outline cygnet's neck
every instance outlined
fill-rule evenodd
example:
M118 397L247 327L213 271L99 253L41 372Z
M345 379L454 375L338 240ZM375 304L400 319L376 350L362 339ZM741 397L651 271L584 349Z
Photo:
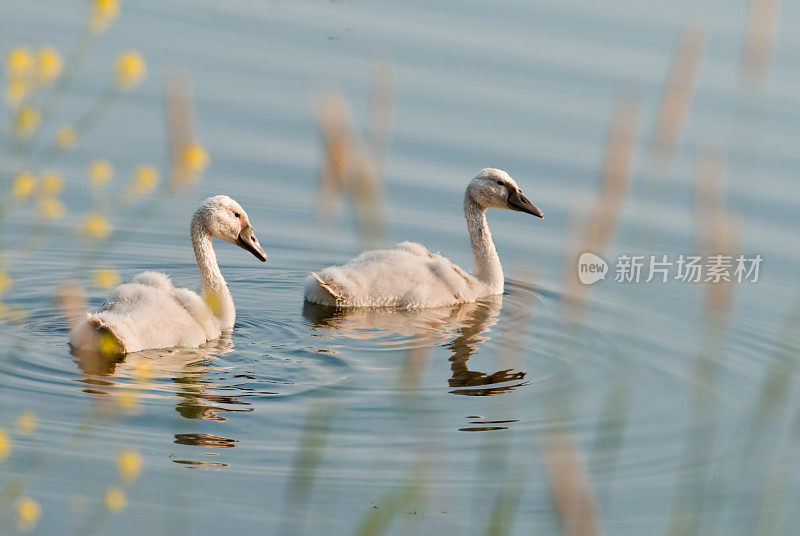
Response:
M503 292L504 277L502 268L485 215L485 209L472 199L468 192L464 199L464 211L473 252L475 277L485 285L495 294L499 294Z
M192 221L191 232L192 242L201 278L203 297L214 315L219 320L221 329L229 329L233 327L236 317L234 304L226 283L220 271L212 244L212 237L198 219Z

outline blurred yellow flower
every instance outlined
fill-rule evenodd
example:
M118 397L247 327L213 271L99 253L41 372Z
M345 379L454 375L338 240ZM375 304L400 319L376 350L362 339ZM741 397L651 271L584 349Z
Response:
M0 427L0 462L4 459L9 455L10 451L10 440L8 434Z
M26 47L22 46L18 46L11 49L7 55L6 64L6 70L9 78L15 78L24 77L28 75L34 63L32 52Z
M122 53L117 57L116 64L116 83L118 88L124 90L130 89L140 83L144 76L146 71L145 61L141 55L135 51L127 51Z
M111 289L118 285L120 279L117 271L112 268L102 268L94 271L93 278L95 285L104 289Z
M13 323L19 324L25 321L27 317L27 312L21 307L13 307L5 306L2 311L2 315L8 320Z
M17 112L14 123L14 131L16 136L23 139L31 136L39 126L40 120L41 118L38 110L29 106L22 106Z
M119 3L115 0L92 0L89 24L90 30L95 33L101 33L106 30L111 23L116 19L119 11Z
M104 502L107 509L113 512L119 511L125 508L127 504L127 499L124 491L119 486L113 486L107 489Z
M18 500L17 505L18 522L17 525L18 529L22 532L30 532L35 526L41 514L41 507L37 501L28 497L23 497Z
M139 413L139 398L137 392L133 389L125 389L117 395L117 404L129 413L134 414Z
M0 271L0 296L10 287L12 282L11 278L8 273L4 271Z
M14 78L9 80L6 89L5 98L8 105L15 107L21 103L28 91L28 84L26 80L19 78Z
M144 164L137 167L135 171L133 180L129 190L129 195L134 196L143 195L154 189L160 178L158 169L154 166L149 164Z
M76 144L77 140L77 135L75 131L71 126L67 125L63 125L57 128L56 135L56 141L62 149L66 149L72 147Z
M186 146L183 152L183 164L193 173L203 172L209 163L209 157L203 146L197 143L193 143Z
M136 450L124 450L118 455L117 464L120 477L127 482L132 482L137 478L141 471L143 463L141 455Z
M146 359L138 359L133 365L131 373L132 377L137 381L141 382L145 382L153 377L153 367L150 361Z
M56 195L61 192L63 185L63 180L59 175L53 172L47 172L43 175L42 180L41 193L44 195Z
M35 430L38 424L38 417L36 413L30 410L28 410L21 414L17 421L17 426L21 434L26 436L32 434Z
M12 187L12 193L14 198L19 201L26 199L31 195L32 195L36 187L37 179L33 174L27 171L22 171L15 178Z
M107 220L101 213L94 212L87 215L83 222L82 228L85 235L90 238L97 239L102 239L108 237L111 232L111 226Z
M65 205L58 198L48 195L41 198L38 203L38 214L45 219L57 219L62 217L65 212Z
M37 76L39 81L46 82L52 81L60 75L62 68L62 59L58 50L52 47L43 47L38 51L36 63L37 71Z
M113 175L114 171L113 165L110 161L102 159L92 161L89 165L88 172L89 180L93 186L100 187L105 185L110 180Z
M208 307L215 316L219 316L221 313L222 305L222 301L221 297L219 293L214 291L204 291L202 294L202 298Z
M105 356L115 356L120 354L122 350L120 343L111 335L107 333L100 334L98 345L98 351Z

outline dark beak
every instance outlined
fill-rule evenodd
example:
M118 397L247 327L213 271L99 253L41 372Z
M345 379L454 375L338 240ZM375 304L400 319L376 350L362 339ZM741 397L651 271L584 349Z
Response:
M251 226L247 224L241 231L237 238L236 245L250 252L264 263L267 259L267 255L260 245Z
M545 218L543 212L535 206L523 195L519 189L509 192L507 202L510 209L527 213L541 218Z

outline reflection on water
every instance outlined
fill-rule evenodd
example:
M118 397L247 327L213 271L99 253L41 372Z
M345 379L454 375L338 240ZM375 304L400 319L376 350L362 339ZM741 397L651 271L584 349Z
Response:
M210 462L187 460L172 460L176 463L185 465L190 468L200 469L207 470L218 470L223 467L227 467L230 465L225 463L215 462Z
M491 420L487 420L483 417L478 415L471 415L466 417L469 419L474 419L469 421L469 424L474 426L467 426L459 428L459 431L475 432L480 431L491 431L506 430L510 427L502 425L518 422L520 421L517 419Z
M470 358L479 344L489 339L488 335L484 335L490 327L496 324L502 307L502 296L495 296L474 304L469 310L469 321L458 329L459 335L447 346L453 353L450 359L453 374L449 381L449 386L456 388L450 393L471 396L486 396L498 394L515 389L524 383L525 372L509 369L501 370L491 373L486 373L469 369L468 364Z
M311 322L314 330L336 330L346 337L356 339L384 338L388 332L409 338L398 349L410 349L434 345L455 335L457 336L445 346L453 353L450 358L452 375L447 382L453 394L472 396L489 396L511 391L524 384L525 372L509 369L487 372L469 369L470 359L481 344L489 340L491 327L497 324L503 304L503 296L491 296L476 302L441 308L416 310L396 309L355 308L339 309L304 302L303 316Z
M189 434L176 434L174 443L177 444L217 448L232 448L237 446L238 441L236 440L210 434L202 433L191 433Z
M108 395L130 392L135 387L141 397L177 397L176 412L185 418L225 422L224 412L252 412L251 404L238 398L253 391L242 385L222 385L218 383L224 376L214 379L209 375L210 371L220 372L214 365L214 358L232 352L234 345L229 331L221 337L198 348L181 348L148 350L121 356L110 356L101 352L73 349L73 356L84 377L80 379L81 383L91 386L82 389L86 394L103 395L96 400L100 406L108 407ZM175 435L175 444L196 446L206 448L231 448L237 446L238 440L206 433L184 433ZM172 460L192 468L217 468L229 466L225 463L185 460ZM214 391L223 390L241 390L239 395L220 395ZM204 452L210 456L219 454L214 452Z

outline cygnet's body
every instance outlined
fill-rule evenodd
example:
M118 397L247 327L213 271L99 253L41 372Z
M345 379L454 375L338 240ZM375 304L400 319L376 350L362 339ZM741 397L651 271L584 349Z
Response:
M467 186L464 201L464 210L475 262L475 274L470 274L439 254L430 251L422 245L411 242L402 242L394 248L367 251L343 265L327 267L318 273L312 272L306 280L305 299L311 303L339 307L391 307L420 308L439 307L474 301L482 297L503 293L504 278L502 267L484 214L487 208L502 208L525 212L543 218L543 214L522 193L514 180L504 171L486 167Z
M191 225L191 238L202 281L202 296L186 288L175 288L167 275L157 272L143 272L135 276L130 283L123 284L116 288L109 300L98 313L89 313L71 330L71 345L76 349L109 351L109 347L101 342L103 336L111 336L115 352L128 353L148 349L174 347L196 347L220 336L222 332L233 327L236 316L233 300L218 266L212 243L214 237L231 242L249 251L262 261L266 261L266 254L259 244L245 212L237 202L226 196L220 195L206 199L194 215Z

